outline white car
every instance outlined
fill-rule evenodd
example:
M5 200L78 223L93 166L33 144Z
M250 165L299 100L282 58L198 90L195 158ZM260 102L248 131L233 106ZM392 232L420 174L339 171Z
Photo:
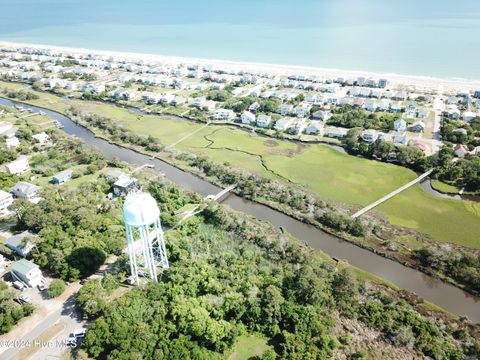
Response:
M22 282L18 281L14 281L13 283L13 287L17 289L22 290L26 287L25 286Z
M28 295L23 294L18 298L22 301L28 303L32 302L31 301L30 297L26 296Z

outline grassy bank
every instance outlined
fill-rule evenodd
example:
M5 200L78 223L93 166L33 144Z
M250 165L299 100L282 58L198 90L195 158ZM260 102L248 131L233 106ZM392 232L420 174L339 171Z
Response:
M177 145L179 149L203 154L218 162L227 162L262 176L297 184L311 191L320 197L358 206L364 206L374 201L411 180L417 176L411 171L401 167L346 155L324 145L316 144L309 145L267 138L226 126L209 126ZM434 238L443 242L450 242L474 248L480 248L480 204L468 201L458 201L435 198L416 185L378 207L376 211L384 213L393 224L405 226L429 234ZM93 113L115 119L123 126L140 134L148 134L160 139L162 143L167 145L175 142L204 125L191 122L164 118L152 115L142 116L131 111L106 104L63 99L53 95L41 93L39 99L30 103L64 112L71 106ZM22 84L0 83L0 87L23 88Z

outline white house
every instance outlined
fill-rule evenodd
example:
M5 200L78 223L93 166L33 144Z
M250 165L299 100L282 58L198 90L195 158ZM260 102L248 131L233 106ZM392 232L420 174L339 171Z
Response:
M394 130L398 132L402 132L406 131L407 125L406 121L402 119L396 119L394 123Z
M257 126L263 128L268 128L271 122L271 116L262 114L263 115L259 115L257 119Z
M29 239L35 239L35 235L27 231L23 232L15 235L10 236L5 242L5 246L10 249L17 254L25 258L35 246L35 241L29 241Z
M32 135L32 139L33 137L39 144L44 145L48 144L49 140L49 136L44 132L43 132L41 133L40 133Z
M233 110L227 109L217 109L214 114L213 117L215 120L232 120L235 116L235 112L234 114Z
M32 201L36 200L38 198L38 194L40 190L40 187L36 185L26 182L22 181L18 181L15 185L11 190L11 192L15 197L27 200Z
M279 107L278 111L282 116L286 116L292 113L293 109L293 105L287 104L281 104Z
M408 140L407 139L406 132L396 132L393 137L393 141L395 146L398 146L407 144Z
M21 259L14 264L11 271L12 276L14 280L19 281L27 285L27 286L34 287L38 285L45 284L45 280L38 266L32 262L25 259Z
M191 105L200 109L202 109L204 106L206 102L206 98L204 97L195 97L197 98L193 98L191 102Z
M256 119L256 116L252 113L248 111L246 111L242 113L241 118L241 122L244 124L251 124L255 123Z
M344 128L329 126L324 132L325 136L333 138L342 138L346 136L348 132L348 130Z
M5 165L5 169L7 173L17 175L22 174L29 171L30 169L28 160L27 156L22 155L16 160L9 163Z
M469 111L467 111L463 113L463 117L464 121L470 122L471 121L476 117L477 117L477 114L475 112Z
M294 112L297 117L302 118L308 117L311 107L311 105L306 103L303 103L295 107Z
M0 190L0 212L4 212L13 202L13 198L12 194L9 193L2 190Z
M315 135L322 135L323 131L323 125L319 123L311 123L310 125L306 127L305 132L306 134Z
M274 126L275 130L280 131L285 131L290 126L291 122L291 120L283 119L281 119L277 121Z
M366 130L362 131L361 137L364 142L368 143L372 143L376 141L378 136L376 131L371 129Z

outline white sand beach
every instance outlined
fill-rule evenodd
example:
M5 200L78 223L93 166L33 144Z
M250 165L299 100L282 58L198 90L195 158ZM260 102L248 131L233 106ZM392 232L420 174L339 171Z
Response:
M442 84L444 91L469 90L480 90L480 81L456 78L439 78L424 76L418 76L389 73L378 73L361 71L337 69L332 69L298 66L233 61L214 59L191 58L137 53L63 47L44 44L32 44L0 41L0 47L10 47L19 48L24 47L40 49L49 49L66 54L93 54L111 57L133 61L142 60L147 63L154 63L173 65L191 63L202 65L210 65L217 69L238 71L240 70L257 73L266 73L274 75L282 75L301 74L311 76L317 76L326 79L333 79L339 77L347 78L368 77L379 79L383 78L387 79L391 85L415 86L417 90L436 90Z

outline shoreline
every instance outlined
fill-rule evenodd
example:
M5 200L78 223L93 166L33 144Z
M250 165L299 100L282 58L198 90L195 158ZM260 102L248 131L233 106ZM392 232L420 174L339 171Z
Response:
M294 72L317 76L325 78L346 77L346 78L361 77L386 78L390 84L409 86L414 86L419 90L436 90L441 85L447 90L476 90L480 89L480 80L475 80L459 78L443 78L427 76L400 74L385 72L377 72L354 70L348 70L295 65L289 65L249 62L243 62L230 60L197 58L193 57L184 57L142 53L80 48L40 44L23 43L0 40L0 47L26 47L38 49L51 49L59 52L83 54L94 54L126 59L127 60L143 60L147 62L160 63L176 65L184 63L195 63L205 65L212 65L223 69L236 70L243 70L255 72L263 72L275 75L288 75Z

